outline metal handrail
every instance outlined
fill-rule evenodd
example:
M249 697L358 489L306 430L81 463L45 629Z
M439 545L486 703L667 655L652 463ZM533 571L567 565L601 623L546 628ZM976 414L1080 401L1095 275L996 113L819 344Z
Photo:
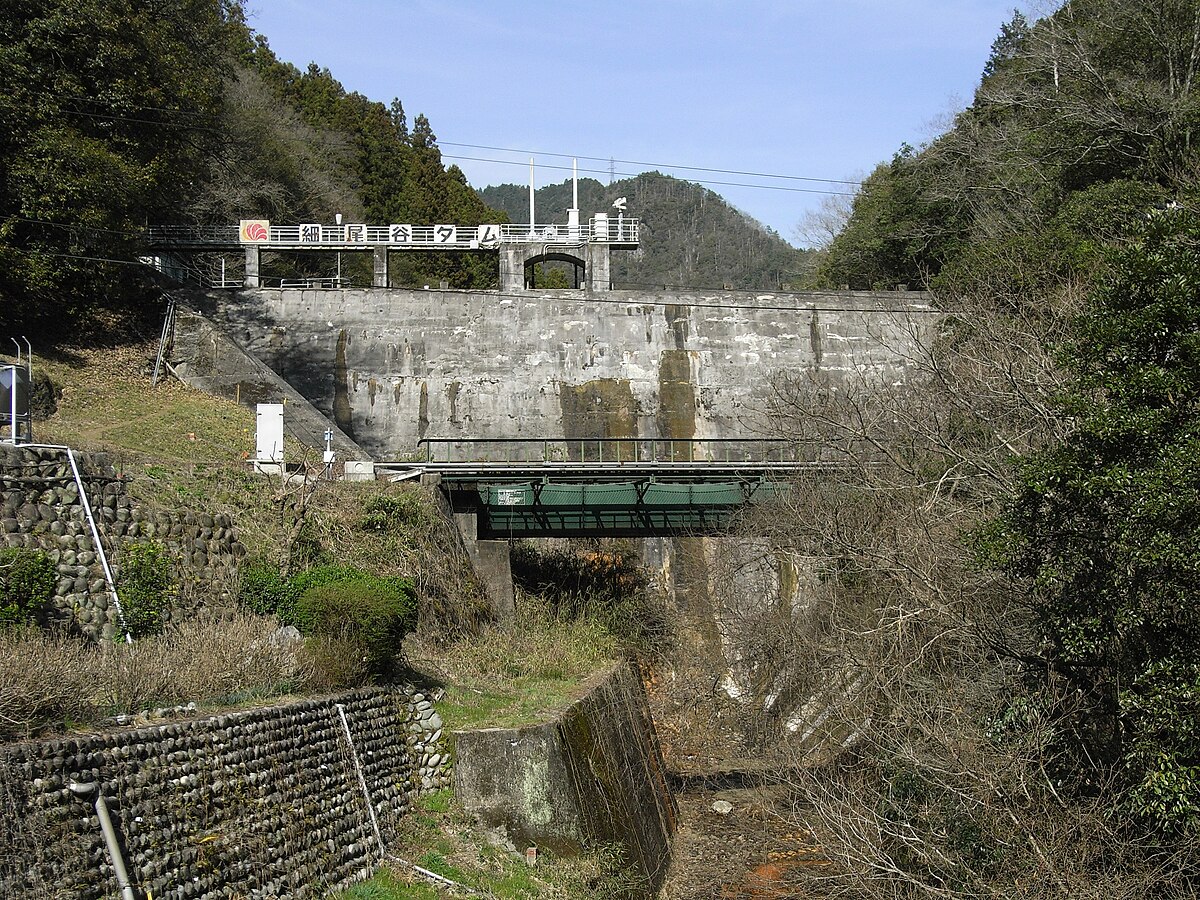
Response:
M812 461L815 442L764 438L723 439L650 437L642 438L596 438L540 438L422 439L417 442L418 447L425 446L425 463L547 463L594 462L620 465L647 463L759 463ZM468 455L458 454L455 450L466 451Z
M494 248L500 243L525 243L571 245L587 243L636 244L640 238L640 220L636 218L597 219L575 226L558 224L440 225L329 225L317 223L270 226L267 241L242 243L238 226L197 226L163 225L149 227L147 235L150 244L161 246L179 245L254 246L320 247L326 245L357 247L377 246L464 249Z

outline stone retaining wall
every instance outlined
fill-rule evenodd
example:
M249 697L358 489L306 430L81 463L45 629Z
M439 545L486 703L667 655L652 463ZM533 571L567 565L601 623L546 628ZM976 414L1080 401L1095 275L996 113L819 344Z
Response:
M92 797L81 798L70 790L70 783L98 783L108 803L137 896L161 898L314 898L368 874L382 856L337 707L342 703L385 845L416 795L449 786L449 762L442 740L442 724L428 699L412 690L363 689L338 696L157 726L0 747L0 896L14 900L41 900L48 897L93 900L118 895Z
M59 570L56 589L48 623L76 627L92 638L111 639L118 630L117 611L113 608L66 452L55 448L0 446L0 546L21 547L45 551ZM208 598L230 601L239 562L245 551L228 516L195 513L186 509L150 509L138 503L126 492L126 484L103 454L75 454L104 548L115 576L119 577L121 547L129 542L160 542L170 551L183 587L176 606L166 618L187 616Z

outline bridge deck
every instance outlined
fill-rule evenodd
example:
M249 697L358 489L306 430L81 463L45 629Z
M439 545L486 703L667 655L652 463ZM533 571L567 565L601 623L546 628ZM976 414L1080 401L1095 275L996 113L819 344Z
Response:
M644 438L522 439L495 438L472 440L429 439L421 441L427 455L425 460L376 462L376 471L400 477L434 476L455 512L476 515L479 538L508 538L556 536L657 536L719 533L728 530L742 508L788 492L788 479L804 472L830 472L846 468L840 463L798 458L806 451L803 445L768 439L709 440Z

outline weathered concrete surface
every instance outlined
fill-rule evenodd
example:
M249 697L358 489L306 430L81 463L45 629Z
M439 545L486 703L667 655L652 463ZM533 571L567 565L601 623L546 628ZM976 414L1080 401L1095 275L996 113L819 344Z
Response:
M458 513L453 516L474 571L482 583L492 604L493 612L497 620L503 623L511 623L515 614L515 595L508 541L478 539L478 517L473 513Z
M332 446L341 459L368 459L369 455L270 367L248 353L224 332L205 317L181 306L176 316L171 357L175 373L185 383L211 394L252 407L259 402L285 402L285 428L306 446L320 448L325 447L323 435L326 428L333 431Z
M205 310L237 343L271 367L364 448L380 458L411 455L419 438L580 436L720 438L752 434L782 372L815 371L834 381L865 369L903 374L913 329L933 320L925 295L916 292L777 294L730 292L686 294L617 291L599 295L578 291L522 293L379 290L264 290L209 295Z
M887 383L906 380L914 343L938 320L926 294L915 292L830 292L795 294L544 291L482 292L377 290L259 290L206 295L204 308L236 342L264 361L373 455L395 459L413 455L420 438L561 437L737 438L763 433L780 378L808 373L832 386L861 375L883 376ZM763 584L732 600L714 596L738 539L681 538L645 540L642 554L668 596L684 636L676 675L692 674L708 690L714 679L746 708L755 705L773 722L791 717L791 693L772 683L773 672L755 672L743 649L740 629L751 604L800 609L807 589L784 567L762 574Z
M595 680L586 695L552 720L543 724L518 728L455 732L454 794L464 809L517 850L536 845L559 854L577 854L585 845L618 844L626 849L627 859L643 877L646 897L653 894L667 871L677 812L665 781L663 763L641 680L631 664L622 663Z

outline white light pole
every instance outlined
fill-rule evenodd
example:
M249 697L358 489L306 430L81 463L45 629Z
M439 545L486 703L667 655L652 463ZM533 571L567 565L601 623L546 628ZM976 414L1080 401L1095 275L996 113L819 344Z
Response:
M336 288L341 289L341 252L339 248L337 252L337 277ZM335 213L335 221L338 228L338 237L339 241L344 240L344 236L341 231L342 217L342 213Z

